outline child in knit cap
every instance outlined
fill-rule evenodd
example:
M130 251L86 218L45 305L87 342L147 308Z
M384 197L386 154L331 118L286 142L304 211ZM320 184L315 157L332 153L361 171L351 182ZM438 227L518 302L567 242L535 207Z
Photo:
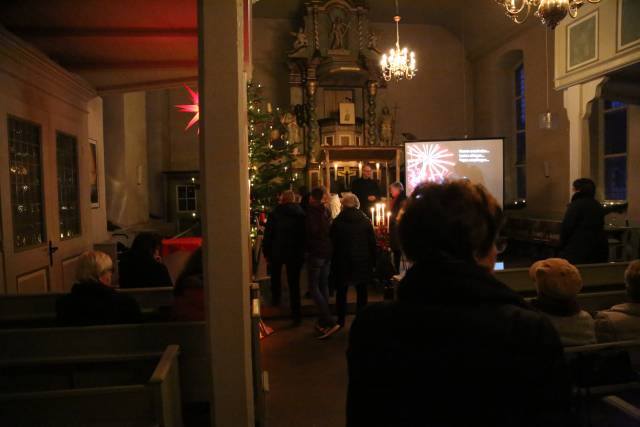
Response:
M536 286L537 296L531 303L548 317L556 329L564 346L572 346L592 344L596 343L594 321L590 314L580 308L576 298L582 287L582 278L577 268L564 259L556 258L550 258L534 263L531 267L529 273Z
M630 263L625 273L625 280L628 302L616 305L607 310L598 312L595 317L595 323L597 337L599 342L604 342L628 340L640 339L640 259Z

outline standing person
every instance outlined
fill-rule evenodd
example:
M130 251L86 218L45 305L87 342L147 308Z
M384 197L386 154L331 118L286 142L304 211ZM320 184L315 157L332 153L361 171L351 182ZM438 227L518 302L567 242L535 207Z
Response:
M573 196L563 219L561 235L561 257L567 259L571 264L603 263L608 261L608 240L604 228L604 221L605 211L601 204L595 199L596 185L590 178L580 178L573 182Z
M407 199L403 184L398 181L390 185L391 204L390 211L391 211L389 228L390 240L390 246L393 256L393 262L396 274L400 273L402 253L398 229L399 220L404 212Z
M426 183L418 187L410 197L399 230L404 253L413 263L400 285L396 302L370 305L359 313L351 327L347 353L349 381L347 403L347 427L390 426L398 427L431 426L555 427L567 426L571 408L571 386L560 339L549 319L529 306L522 297L501 282L492 274L497 254L496 241L502 221L502 211L494 197L481 186L462 181L440 183Z
M130 296L116 292L111 283L113 268L113 261L106 253L98 251L88 251L79 256L76 273L76 282L73 286L70 293L62 296L57 300L56 305L57 318L60 323L66 326L80 326L110 324L133 323L141 322L141 311L137 302Z
M183 270L177 280L174 290L174 295L171 313L171 319L177 321L200 321L205 320L204 287L203 280L203 264L202 247L200 247L191 254Z
M317 329L320 333L319 339L325 339L337 332L340 328L332 316L329 304L329 277L331 265L331 256L332 250L330 234L331 219L330 214L323 202L327 191L321 187L313 189L310 194L306 220L306 237L307 259L308 281L310 294L317 306L319 313Z
M291 314L294 326L300 324L301 320L300 283L300 274L304 259L305 213L296 201L295 192L288 190L282 193L279 204L270 215L266 225L263 243L264 254L270 267L272 302L275 307L281 304L281 276L282 266L286 267L290 301Z
M352 193L356 195L360 203L360 208L368 218L371 214L369 209L380 199L381 195L380 189L377 182L373 178L373 172L370 165L366 164L362 170L362 177L355 179L351 186Z
M121 288L169 287L173 285L172 280L167 268L162 262L160 255L161 238L157 233L141 232L135 237L130 250L123 255L119 263L119 284Z
M334 273L336 277L337 286L336 305L339 325L344 328L346 315L346 303L348 286L355 285L357 293L357 307L359 312L365 307L368 301L368 286L372 280L376 256L376 239L371 221L360 209L360 204L357 196L349 194L342 198L342 211L334 221L330 230L333 249L333 258L335 265Z

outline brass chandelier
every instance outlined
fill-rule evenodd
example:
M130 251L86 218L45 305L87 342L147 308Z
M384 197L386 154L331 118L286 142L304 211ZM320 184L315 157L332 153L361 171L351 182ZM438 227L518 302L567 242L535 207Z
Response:
M404 79L410 80L414 77L417 71L415 53L410 51L405 47L401 49L399 41L399 23L401 19L398 6L398 0L395 1L396 13L394 19L396 26L396 41L395 48L390 48L388 56L385 52L382 56L380 63L383 78L388 82L393 78L397 81Z
M543 24L548 26L549 28L554 29L562 19L569 15L573 18L577 17L578 10L584 3L598 3L602 0L496 0L496 2L505 8L507 15L515 22L520 24L526 21L533 10L534 15L541 20Z

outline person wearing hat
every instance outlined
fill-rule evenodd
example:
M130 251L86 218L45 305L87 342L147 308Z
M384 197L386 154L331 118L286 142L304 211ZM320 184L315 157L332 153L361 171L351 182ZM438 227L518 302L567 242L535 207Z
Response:
M607 342L627 340L634 340L640 338L640 259L630 263L625 272L625 282L628 301L624 303L615 305L609 309L598 312L595 317L595 326L597 338L599 342Z
M547 316L556 329L564 346L575 346L592 344L596 343L595 326L594 321L590 314L582 310L577 301L577 296L581 289L583 284L579 270L565 259L557 258L551 258L534 263L531 267L529 273L536 286L537 297L530 303Z

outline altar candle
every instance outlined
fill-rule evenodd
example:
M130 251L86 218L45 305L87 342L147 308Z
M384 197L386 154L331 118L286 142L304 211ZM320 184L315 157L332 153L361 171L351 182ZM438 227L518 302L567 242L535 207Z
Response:
M378 180L381 181L380 168L380 163L376 163L376 175Z
M381 204L381 211L382 219L383 223L385 219L385 209L386 205L385 204Z
M375 216L374 209L372 206L371 211L371 219L373 224L375 225Z
M337 181L338 173L338 163L336 162L334 162L334 180Z
M362 177L362 169L363 167L362 162L359 162L358 165L359 173L359 177Z
M389 234L390 230L390 218L391 212L387 212L386 216L387 220L387 231Z

